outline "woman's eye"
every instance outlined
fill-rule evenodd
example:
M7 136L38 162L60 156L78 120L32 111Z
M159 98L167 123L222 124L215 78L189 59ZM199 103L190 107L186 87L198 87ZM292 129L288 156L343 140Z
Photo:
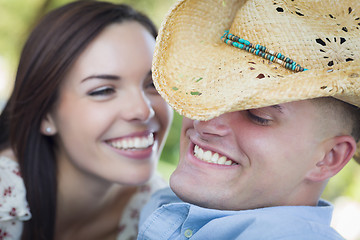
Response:
M158 93L152 80L150 81L149 82L145 84L145 89L148 93L153 94L158 94Z
M113 94L115 91L115 89L110 87L102 87L98 88L90 92L89 93L90 96L105 96Z
M247 111L248 113L248 115L251 120L260 125L261 125L265 126L270 124L271 120L260 117L257 115L256 115L249 110Z
M146 88L154 88L155 90L155 86L153 82L154 81L151 81L146 84Z

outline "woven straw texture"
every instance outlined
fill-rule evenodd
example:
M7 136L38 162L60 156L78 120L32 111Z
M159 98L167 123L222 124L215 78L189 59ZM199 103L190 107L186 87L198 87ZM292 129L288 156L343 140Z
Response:
M190 119L207 120L227 112L262 107L281 103L327 96L331 96L360 107L360 0L247 0L184 0L177 3L169 13L162 25L157 40L153 65L153 74L155 85L162 96L176 111ZM240 49L225 44L221 38L225 30L253 43L257 43L289 57L308 70L296 73L270 61Z

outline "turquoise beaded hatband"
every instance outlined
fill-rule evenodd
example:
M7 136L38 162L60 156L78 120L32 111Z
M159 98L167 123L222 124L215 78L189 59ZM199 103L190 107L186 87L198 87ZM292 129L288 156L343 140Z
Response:
M266 47L259 44L253 44L251 43L247 40L241 39L241 38L230 33L229 34L229 30L226 30L224 34L221 38L227 45L233 46L240 49L245 50L249 52L262 57L269 60L270 61L278 63L284 67L288 69L296 72L300 72L308 70L302 67L294 61L280 53L267 49Z

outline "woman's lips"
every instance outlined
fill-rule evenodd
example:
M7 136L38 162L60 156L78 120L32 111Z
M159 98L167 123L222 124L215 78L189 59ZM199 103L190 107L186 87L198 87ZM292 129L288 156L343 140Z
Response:
M133 150L142 149L148 148L154 144L154 133L150 133L144 136L140 136L128 137L111 140L106 141L109 145L117 149L127 150L129 149Z
M154 147L154 143L156 143L155 138L155 133L148 133L144 135L135 134L135 136L131 136L114 139L108 140L104 142L108 145L118 153L126 157L136 159L146 159L151 157L154 151L156 151Z

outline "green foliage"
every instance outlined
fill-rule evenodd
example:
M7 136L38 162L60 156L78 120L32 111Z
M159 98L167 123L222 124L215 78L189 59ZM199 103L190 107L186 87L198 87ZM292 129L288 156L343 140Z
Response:
M161 156L161 160L173 165L177 165L178 160L179 156L179 146L180 134L182 118L178 113L174 112L174 119L163 151Z
M26 1L24 0L0 0L0 56L4 57L12 67L13 70L16 64L24 41L27 35L29 25L36 16L38 6L41 4L41 0Z
M355 160L351 160L335 177L331 178L322 196L325 199L332 201L336 198L341 195L347 196L355 200L360 202L360 166Z

